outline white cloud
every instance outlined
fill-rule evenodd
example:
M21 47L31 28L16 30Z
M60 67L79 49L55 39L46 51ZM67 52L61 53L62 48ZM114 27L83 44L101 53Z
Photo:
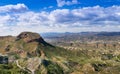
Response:
M120 14L119 16L120 10L120 6L115 6L104 8L105 7L95 6L93 7L87 7L76 9L71 9L73 10L67 9L57 9L50 12L44 11L38 12L28 11L16 13L11 13L15 11L8 10L10 11L4 11L4 13L8 12L12 12L10 13L4 14L4 15L0 13L0 18L3 18L1 19L0 20L0 35L7 35L11 34L12 35L16 35L23 31L32 31L40 33L41 32L65 32L67 31L72 32L89 31L120 31ZM28 7L23 4L23 7L27 8ZM18 3L17 5L14 5L13 8L14 8L18 5L19 7ZM17 8L18 11L22 9L21 8ZM1 6L0 8L2 8L5 6Z
M42 9L46 9L44 10L49 9L53 8L53 6L48 6L50 7L45 7Z
M27 10L28 9L27 6L26 6L23 4L18 4L16 5L9 5L1 6L0 9L0 13L3 13L6 12L4 13L9 12L22 12Z
M68 1L64 0L56 0L59 8L60 7L61 7L65 5L70 5L79 4L78 0L71 0L73 1L66 0Z

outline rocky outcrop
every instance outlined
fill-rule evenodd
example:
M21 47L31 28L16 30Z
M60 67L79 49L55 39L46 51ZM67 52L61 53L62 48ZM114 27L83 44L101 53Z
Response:
M0 55L0 64L7 64L8 62L8 58L9 57L5 56Z
M21 39L25 41L26 42L38 41L39 42L44 42L43 38L37 33L29 32L24 32L20 33L17 37L17 40L20 40Z

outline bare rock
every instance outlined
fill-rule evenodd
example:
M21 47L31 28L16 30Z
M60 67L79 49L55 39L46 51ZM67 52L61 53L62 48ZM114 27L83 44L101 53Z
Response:
M44 41L42 37L37 33L29 32L24 32L20 33L17 37L17 40L20 40L21 39L25 41L26 42L39 41L40 42Z

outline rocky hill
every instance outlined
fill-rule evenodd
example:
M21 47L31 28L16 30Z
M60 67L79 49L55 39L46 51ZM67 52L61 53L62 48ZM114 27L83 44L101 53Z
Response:
M53 56L55 59L56 57L54 57L55 54L54 52L53 54L53 50L55 50L55 51L59 49L60 48L55 47L48 43L44 41L44 40L39 34L31 32L23 32L18 35L19 36L14 37L12 36L8 36L0 37L0 50L1 58L0 60L1 64L8 64L7 63L9 64L7 65L12 64L12 66L18 66L16 67L22 71L22 73L40 74L38 73L47 74L53 74L53 72L56 73L60 73L62 74L66 72L66 71L63 70L62 67L63 66L67 67L67 66L63 64L61 67L60 64L59 66L57 62L52 60ZM21 73L16 70L15 72L17 72L14 74L18 74ZM7 71L9 70L4 69ZM60 63L62 64L63 63L59 62ZM4 60L5 58L6 60ZM3 62L5 61L5 63Z
M23 32L21 33L17 36L16 37L10 36L8 36L0 37L0 47L1 51L0 49L1 54L5 54L8 53L6 54L13 52L20 54L21 53L29 52L30 54L30 52L33 53L34 53L36 49L37 49L40 44L41 46L42 47L47 46L51 46L52 48L52 45L51 45L44 41L44 40L39 34L30 32Z

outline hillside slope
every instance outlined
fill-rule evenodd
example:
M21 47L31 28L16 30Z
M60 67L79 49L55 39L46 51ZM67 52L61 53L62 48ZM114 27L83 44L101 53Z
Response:
M56 51L61 49L62 52L63 49L53 46L46 42L44 40L39 34L30 32L22 32L22 33L15 37L11 36L0 37L0 52L1 56L4 56L8 57L8 60L4 60L4 58L1 60L0 61L5 61L8 62L8 66L7 66L8 68L10 64L13 67L7 70L5 69L7 68L2 68L6 71L0 71L2 72L6 72L7 74L7 71L11 73L12 72L16 74L22 73L24 74L28 73L35 74L54 74L58 73L63 74L67 72L68 72L69 68L64 63L65 60L61 59L62 60L61 62L59 58L59 60L57 59L58 55L60 55L58 51ZM15 66L17 66L16 69L17 67L16 71L13 72ZM23 72L21 72L17 71L17 69L21 71ZM58 60L58 62L56 61ZM3 64L2 66L4 66ZM4 65L4 62L3 63Z
M120 49L119 44L104 44L98 43L100 44L88 43L77 43L79 44L74 43L66 45L63 43L63 49L62 47L54 46L46 42L39 34L31 32L23 32L16 36L17 37L10 36L0 37L0 73L5 74L120 74L120 70L119 72L120 66L120 52L119 54ZM71 40L68 40L68 44L69 42ZM78 49L74 49L74 47L76 48ZM64 47L65 45L67 48ZM66 49L69 48L71 49Z

